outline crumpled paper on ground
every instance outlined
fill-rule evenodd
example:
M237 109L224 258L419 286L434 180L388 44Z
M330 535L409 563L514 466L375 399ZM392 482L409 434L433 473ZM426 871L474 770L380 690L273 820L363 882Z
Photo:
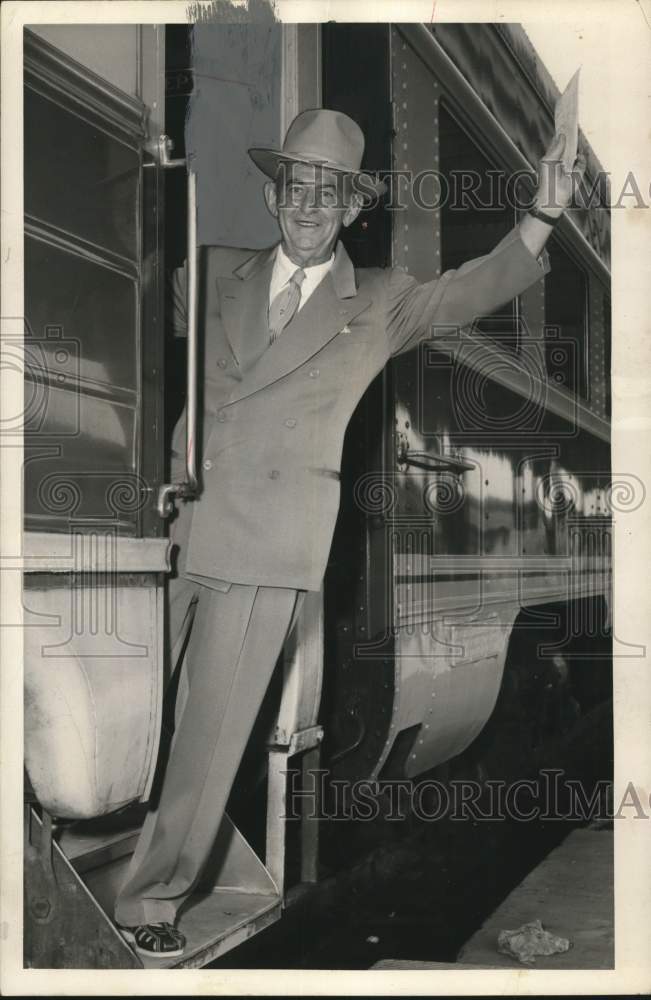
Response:
M535 956L547 956L568 951L571 946L570 940L552 934L543 928L541 921L537 919L522 925L517 929L500 931L498 935L498 952L514 958L523 964L535 964Z

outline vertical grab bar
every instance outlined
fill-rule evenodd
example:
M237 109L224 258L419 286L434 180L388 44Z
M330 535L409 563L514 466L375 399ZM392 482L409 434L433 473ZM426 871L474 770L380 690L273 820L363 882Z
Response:
M186 484L193 497L197 495L198 489L196 465L197 391L198 361L198 285L197 262L197 180L196 173L188 160L187 174L188 200L187 243L188 271L188 332L186 416Z
M158 162L165 169L183 167L187 168L187 207L188 211L187 226L187 305L188 325L187 338L188 342L186 396L186 480L182 482L164 484L159 487L157 503L159 517L166 518L173 514L175 498L192 499L197 496L199 489L196 466L197 397L198 353L197 295L198 287L197 260L197 180L189 159L170 159L172 141L164 135L158 139Z

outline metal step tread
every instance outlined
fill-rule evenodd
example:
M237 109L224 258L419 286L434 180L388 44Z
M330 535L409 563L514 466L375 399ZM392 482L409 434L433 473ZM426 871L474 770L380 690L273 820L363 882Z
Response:
M135 824L123 829L109 830L102 834L89 830L88 832L73 828L63 830L57 837L57 843L78 872L82 873L133 852L142 826Z
M75 957L71 968L201 968L279 919L282 914L282 896L264 865L229 817L225 814L200 886L179 912L178 926L188 942L183 955L164 960L142 957L119 931L113 919L115 898L125 878L138 828L110 829L111 824L100 822L94 831L91 825L59 831L62 842L52 841L52 854L56 875L53 884L67 891L54 894L49 902L57 918L52 926L33 923L31 930L34 939L29 965L36 968L51 967L54 954L57 966L70 951L59 947L64 928L73 927L77 921ZM31 888L29 898L49 897L53 885L44 877L38 849L42 820L30 809L31 823L25 825L35 835L27 873ZM101 963L96 954L98 941L102 951Z
M179 916L177 927L186 937L187 944L184 955L166 960L137 956L145 969L168 968L200 968L244 941L280 918L282 910L280 897L232 890L215 890L209 893L193 895Z
M187 946L183 956L168 959L144 958L127 942L137 961L147 969L178 967L199 968L238 945L281 916L282 898L261 861L226 813L215 843L213 860L209 861L198 889L180 911L177 925L186 938ZM95 900L107 915L112 916L115 898L124 880L130 859L126 854L84 873L84 881Z

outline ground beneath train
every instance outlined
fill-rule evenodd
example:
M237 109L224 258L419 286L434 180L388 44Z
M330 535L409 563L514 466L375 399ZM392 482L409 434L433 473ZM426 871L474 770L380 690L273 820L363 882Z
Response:
M511 891L572 831L589 823L577 815L567 794L567 781L578 781L589 800L595 790L603 789L612 772L612 734L609 705L603 705L587 715L570 740L561 740L547 748L536 772L527 770L527 778L516 769L508 780L538 780L537 794L520 798L521 810L533 812L532 818L472 819L446 815L432 821L410 815L400 822L383 819L371 823L327 821L322 826L322 855L335 865L316 886L298 887L291 892L283 919L211 967L234 968L364 969L385 958L453 963L460 949ZM488 802L483 799L477 805L483 812Z

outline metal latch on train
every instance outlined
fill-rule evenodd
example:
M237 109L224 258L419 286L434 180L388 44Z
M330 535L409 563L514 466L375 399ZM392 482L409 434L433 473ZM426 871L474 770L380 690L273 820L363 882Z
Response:
M397 438L396 457L397 465L402 472L411 466L433 472L451 472L458 475L465 471L471 471L476 467L476 463L456 455L445 454L435 451L414 451L410 449L409 444L404 435L398 434Z

